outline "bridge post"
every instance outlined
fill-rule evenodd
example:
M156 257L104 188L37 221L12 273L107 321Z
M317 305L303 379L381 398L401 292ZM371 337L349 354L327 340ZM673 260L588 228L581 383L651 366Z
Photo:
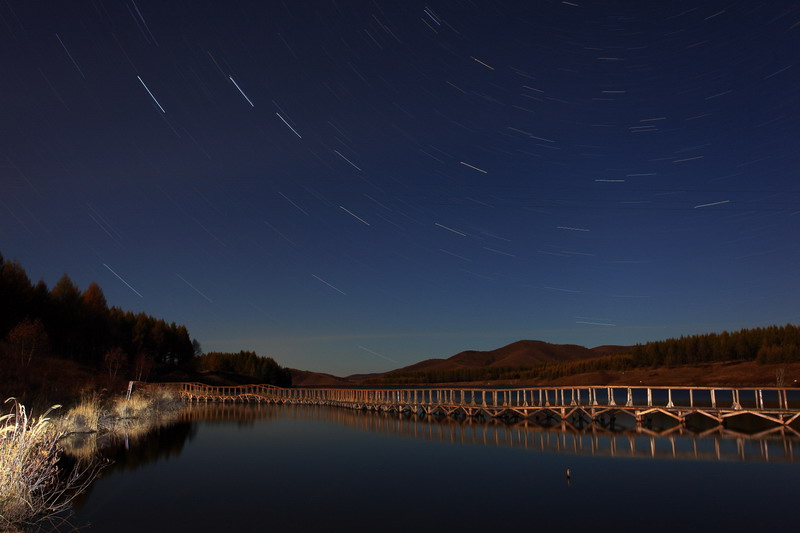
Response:
M598 406L597 396L596 389L591 387L590 391L590 395L592 398L591 405L594 406Z
M626 407L632 407L633 405L632 393L632 389L628 386L627 392L627 396Z
M693 408L694 408L693 395L693 389L689 389L690 407Z
M614 400L614 394L613 387L608 387L608 405L611 406L616 406L616 404Z
M742 408L739 399L739 390L737 389L732 389L733 402L732 407L732 408L736 410L741 410Z
M756 391L754 391L756 398L756 404L757 408L762 409L763 409L763 398L762 391L763 390L759 389Z
M570 406L576 406L577 404L576 405L575 395L576 389L572 388L571 390L570 388Z
M716 401L715 393L715 389L712 388L710 392L712 407L712 408L716 409L717 408Z
M549 390L545 389L544 391L545 399L545 406L550 406L549 395ZM555 402L555 397L554 400Z
M564 390L562 387L560 390L560 405L563 406L567 404L565 404L564 395Z
M652 407L652 390L651 388L647 388L647 405L648 407Z
M672 398L672 389L668 389L668 402L666 406L666 408L674 408L674 404Z

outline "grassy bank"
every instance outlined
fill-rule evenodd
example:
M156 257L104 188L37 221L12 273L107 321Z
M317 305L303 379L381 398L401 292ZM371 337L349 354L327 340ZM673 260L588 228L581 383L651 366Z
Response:
M180 401L170 390L158 388L149 388L134 392L129 400L124 396L106 397L99 393L93 391L84 394L78 402L59 419L59 427L64 435L68 435L76 433L111 433L125 429L133 425L145 423L150 419L159 417L166 413L178 410L180 406Z
M78 494L94 479L99 464L95 463L78 462L69 472L63 472L59 465L64 449L58 444L62 435L54 420L49 417L53 409L34 419L30 417L24 405L11 398L6 403L11 405L11 412L0 418L0 531L17 531L58 515L68 509L72 499Z
M6 414L0 417L0 531L20 531L67 512L73 500L90 485L103 465L98 452L104 443L122 435L135 437L148 431L165 420L176 416L180 409L180 400L165 389L148 389L136 393L129 399L122 397L107 398L98 393L86 393L74 406L65 410L56 405L38 418L31 417L25 406L13 399L9 399L4 407Z
M181 403L178 397L167 389L151 388L146 390L134 392L130 399L123 397L106 400L96 393L87 394L58 421L63 436L60 443L67 455L79 460L84 460L98 456L99 452L117 439L124 438L134 441L160 426L173 422L181 412Z

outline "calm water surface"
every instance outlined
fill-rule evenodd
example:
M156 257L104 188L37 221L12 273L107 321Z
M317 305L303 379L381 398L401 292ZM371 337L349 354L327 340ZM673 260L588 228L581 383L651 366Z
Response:
M800 489L800 461L800 442L783 436L764 439L682 436L652 438L646 434L614 434L598 428L578 432L488 423L427 420L320 407L208 405L187 410L182 421L106 451L114 462L78 503L72 522L87 531L141 532L304 531L525 531L553 528L589 531L761 531L773 528L795 529L794 509ZM572 471L571 481L566 480L566 468Z

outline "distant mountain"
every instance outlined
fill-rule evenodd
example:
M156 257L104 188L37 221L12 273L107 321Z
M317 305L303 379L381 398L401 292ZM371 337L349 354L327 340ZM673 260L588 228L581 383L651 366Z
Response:
M293 386L301 387L350 386L362 383L367 380L380 378L396 374L414 372L445 371L467 368L490 367L529 367L548 362L568 362L630 352L633 347L609 345L596 347L591 349L577 345L550 344L542 341L522 340L491 351L464 351L445 359L435 358L422 361L408 366L382 373L356 374L345 377L339 377L327 374L290 368Z
M343 378L328 374L289 368L291 374L293 387L346 387L354 385L348 378Z
M567 344L553 344L541 341L529 340L521 340L497 349L489 351L464 351L445 359L434 358L426 360L401 368L387 372L383 376L399 373L445 371L481 367L528 367L551 362L567 362L623 353L629 353L633 347L608 345L589 349L583 346ZM348 378L354 381L361 381L356 375ZM367 377L376 377L375 374Z

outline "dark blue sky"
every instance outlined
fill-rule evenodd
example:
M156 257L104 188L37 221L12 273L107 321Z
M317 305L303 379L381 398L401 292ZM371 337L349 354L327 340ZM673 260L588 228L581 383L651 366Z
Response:
M97 280L110 304L184 323L207 350L253 349L288 366L343 374L380 371L468 349L490 349L524 338L585 345L626 344L688 334L800 321L800 174L800 64L800 5L795 2L581 2L472 2L222 1L9 2L0 3L0 252L52 286L64 271L82 288Z

